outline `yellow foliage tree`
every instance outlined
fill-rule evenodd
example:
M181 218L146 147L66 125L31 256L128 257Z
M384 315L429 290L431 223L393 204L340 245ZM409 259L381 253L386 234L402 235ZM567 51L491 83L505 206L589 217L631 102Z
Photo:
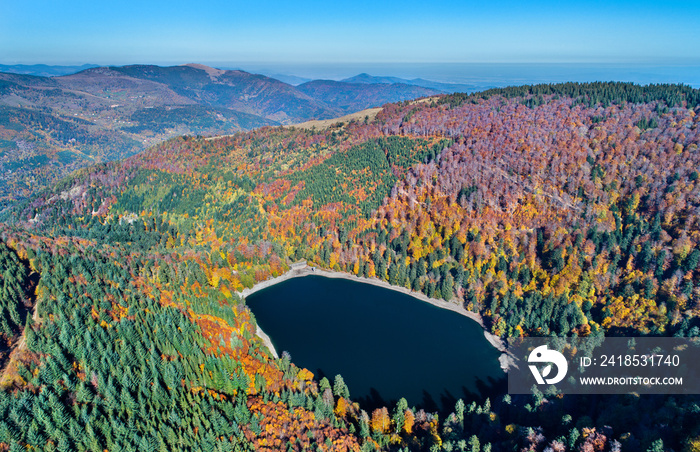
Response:
M342 397L341 396L338 400L335 410L335 414L340 417L345 417L347 413L348 407L347 401Z
M371 425L373 431L382 434L386 433L389 430L391 421L388 411L386 407L375 409L372 414Z
M407 409L404 414L404 420L403 431L407 434L411 434L412 432L413 426L415 422L415 417L413 413L410 409Z

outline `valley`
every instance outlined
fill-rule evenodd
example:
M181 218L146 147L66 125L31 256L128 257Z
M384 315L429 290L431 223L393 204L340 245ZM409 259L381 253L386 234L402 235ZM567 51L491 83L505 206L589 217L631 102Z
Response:
M147 66L101 67L88 68L74 74L46 77L0 72L0 208L50 185L74 170L93 164L125 158L171 137L186 135L225 135L260 127L332 118L366 108L437 93L431 89L400 84L366 85L337 82L322 89L295 87L271 78L242 71L224 71L201 65L192 64L172 67ZM322 86L328 82L316 82Z
M365 385L356 395L351 378L305 359L303 350L273 357L256 335L258 324L275 340L253 301L238 297L258 284L286 274L300 259L320 270L358 276L414 291L479 316L489 333L498 337L700 336L700 255L698 162L700 92L684 85L646 85L612 82L522 86L385 104L379 112L329 127L264 127L223 137L182 136L168 139L126 159L98 164L74 173L5 209L0 237L8 250L3 275L9 341L22 331L28 352L3 379L6 388L0 400L0 444L6 448L30 447L66 450L126 449L279 450L500 450L682 450L700 439L696 395L677 397L627 394L601 397L563 395L539 390L530 395L450 389L445 406L437 408L408 391L367 401ZM420 335L423 329L437 327L440 334L457 334L461 327L450 320L398 324L391 347L379 337L370 344L384 357L410 362L426 355L460 366L467 358L450 360L451 352L491 351L498 372L498 352L483 340L483 330L468 318L392 293L364 296L358 302L394 298L380 318L427 318L438 312L472 326L480 347L453 338L440 345ZM283 284L327 284L319 303L282 316L283 331L294 336L323 325L325 337L363 334L383 327L363 327L365 309L323 312L335 295L380 289L340 279L319 283L315 277L289 279ZM269 287L280 310L310 303L313 289L279 285ZM40 275L35 288L39 323L12 313L28 289L27 273ZM309 350L328 345L323 338L311 338ZM413 362L417 375L436 367ZM412 314L411 302L432 314Z

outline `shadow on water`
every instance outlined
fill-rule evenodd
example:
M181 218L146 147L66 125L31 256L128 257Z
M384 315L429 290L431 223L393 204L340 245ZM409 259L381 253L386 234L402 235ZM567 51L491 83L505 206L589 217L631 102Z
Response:
M420 401L408 401L409 407L413 407L417 410L422 409L430 413L437 412L442 420L455 411L457 400L461 398L467 405L474 401L481 405L489 397L492 401L507 393L507 377L500 378L476 379L477 392L471 391L465 386L461 386L461 394L456 395L445 389L439 397L438 402L433 395L426 390L422 390L422 397ZM391 413L399 400L391 399L385 399L376 388L371 387L368 395L358 397L351 395L352 400L359 403L360 407L370 415L376 408L387 407Z
M499 352L485 340L482 327L472 320L452 311L441 309L402 293L358 282L314 276L288 280L250 295L246 300L258 323L280 350L288 350L297 367L313 369L316 381L326 378L333 387L336 374L342 375L353 400L369 413L384 405L392 412L401 397L405 397L409 406L429 412L437 412L443 417L452 412L458 399L463 399L465 403L482 403L487 397L496 398L506 392L506 381L498 363Z
M371 415L372 411L378 408L385 406L389 409L393 408L396 404L398 400L387 400L383 398L376 388L372 387L369 391L369 395L358 397L354 397L351 392L351 399L359 403L360 407L366 411Z
M424 400L425 406L419 406L427 411L437 411L442 419L454 411L457 400L461 398L464 402L468 404L472 402L482 403L488 398L493 399L501 396L507 393L507 377L497 378L490 377L486 380L478 378L475 383L477 390L473 391L469 390L466 386L461 386L461 394L457 396L448 391L444 391L440 397L440 404L434 406L428 405L433 399L426 399L424 390ZM427 408L431 406L430 410Z
M422 390L422 397L420 401L408 401L408 405L418 410L422 409L430 413L437 413L442 420L454 412L457 401L461 398L467 405L474 401L481 405L488 397L492 400L499 398L508 392L507 377L504 373L504 377L494 378L490 376L485 379L477 378L474 383L476 390L471 390L463 384L460 389L460 394L453 394L450 390L445 390L438 396L439 401L435 400L435 396L426 390ZM359 404L370 416L376 408L387 407L390 413L398 403L398 399L387 399L382 396L377 388L371 387L368 394L364 396L351 395L351 399ZM332 389L334 382L335 376L329 376L320 368L316 368L315 375L317 382L327 377Z

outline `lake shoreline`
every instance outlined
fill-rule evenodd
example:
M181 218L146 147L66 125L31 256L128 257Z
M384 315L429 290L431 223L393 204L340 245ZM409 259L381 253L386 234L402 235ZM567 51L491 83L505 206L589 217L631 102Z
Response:
M505 342L499 337L493 334L486 329L481 315L467 310L460 305L440 299L431 298L424 294L402 287L392 285L387 282L374 278L361 277L347 273L324 270L306 265L293 264L292 268L283 275L257 283L251 288L247 288L237 294L244 299L254 293L293 278L309 276L321 276L329 278L338 278L373 285L402 293L442 309L450 310L471 319L480 325L487 341L500 352L499 362L502 370L507 373L512 364L512 359L508 354ZM270 350L273 355L277 354L268 336L259 327L256 333Z
M256 331L256 335L261 338L264 344L275 358L279 358L279 356L274 346L271 341L270 337L263 331L259 325L257 325Z

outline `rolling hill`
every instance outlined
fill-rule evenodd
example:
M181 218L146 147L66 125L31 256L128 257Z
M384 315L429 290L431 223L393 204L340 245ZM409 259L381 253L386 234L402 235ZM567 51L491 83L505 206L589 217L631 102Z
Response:
M316 80L298 85L297 89L309 96L335 106L345 114L388 103L423 97L427 97L439 94L438 90L403 84L368 84L341 82L329 80Z
M316 119L329 119L356 110L433 93L407 86L398 86L390 89L339 83L323 89L301 89L268 77L240 71L225 71L201 65L165 67L146 65L89 68L73 74L55 77L44 77L21 74L0 73L0 162L5 170L0 173L0 209L13 200L25 197L33 190L48 185L71 171L89 164L114 160L138 153L147 147L174 136L185 135L224 135L268 125L289 124Z

